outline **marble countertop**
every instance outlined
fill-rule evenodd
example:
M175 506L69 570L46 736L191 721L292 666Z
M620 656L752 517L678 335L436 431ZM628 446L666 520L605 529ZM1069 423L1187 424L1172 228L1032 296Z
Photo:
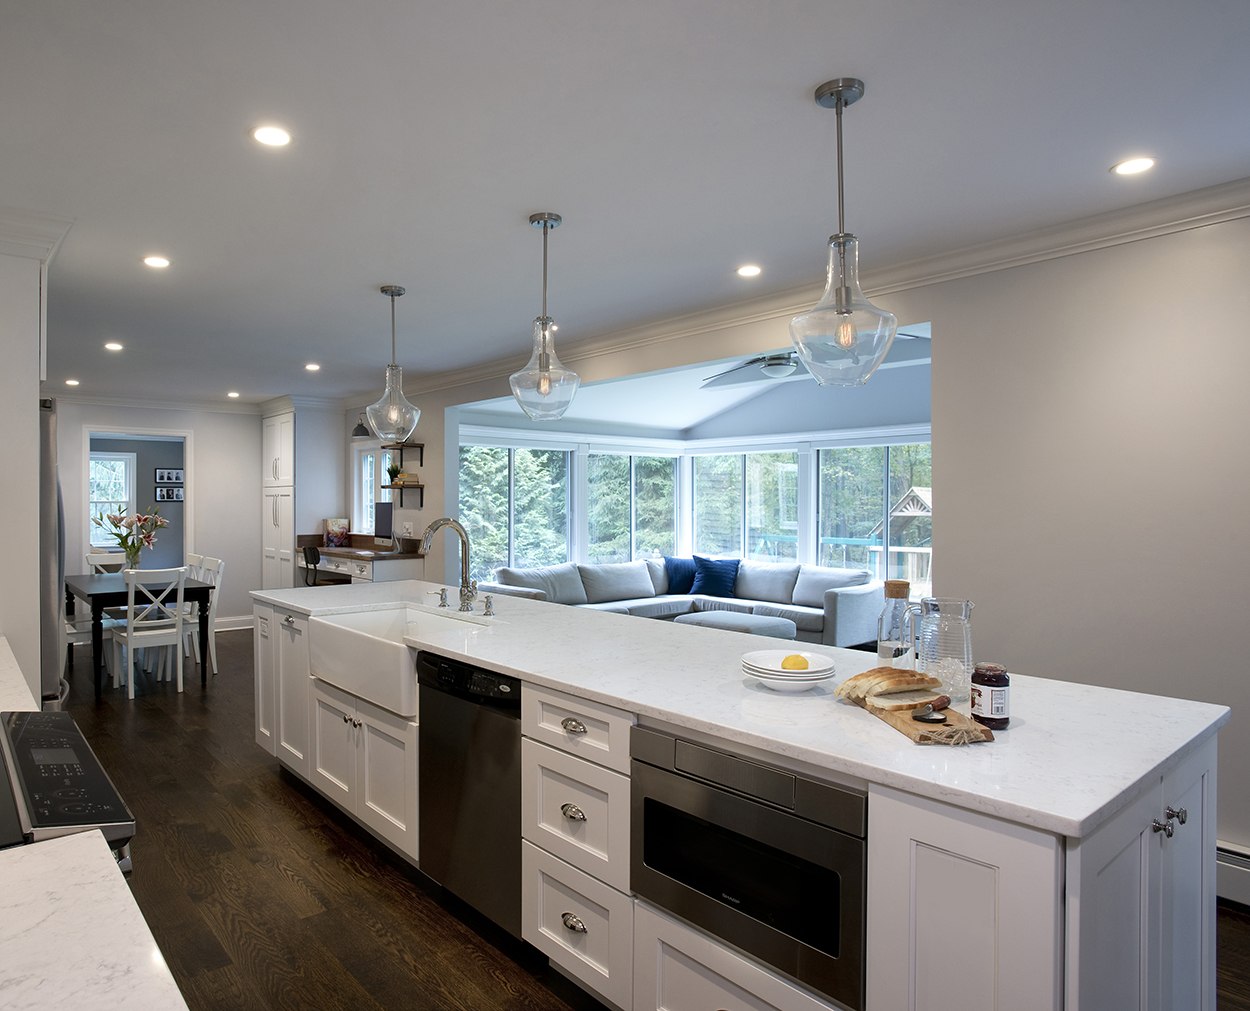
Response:
M84 832L0 852L0 1009L102 1011L127 1006L148 1009L186 1009L185 1003L112 854L100 832Z
M319 547L320 554L334 557L341 557L364 561L380 561L406 559L416 559L425 557L417 550L395 550L383 548L375 549L344 547Z
M41 706L32 693L24 675L19 666L5 636L0 635L0 712L32 712L40 710Z
M1083 837L1121 808L1149 777L1161 775L1228 720L1228 707L1065 682L1012 672L1012 725L991 743L960 747L918 746L866 711L834 698L830 681L802 694L779 694L750 681L741 673L740 656L749 650L786 648L782 640L498 595L494 598L497 615L485 626L457 621L406 642L637 714L640 719L709 736L775 756L780 763L897 788L1066 836ZM253 598L310 616L415 604L427 607L440 584L406 580L349 586L253 591ZM875 654L801 643L795 647L830 654L841 679L876 665Z

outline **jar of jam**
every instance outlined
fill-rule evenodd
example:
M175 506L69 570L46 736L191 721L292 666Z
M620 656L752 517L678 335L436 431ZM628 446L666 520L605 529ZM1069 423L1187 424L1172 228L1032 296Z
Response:
M1005 667L995 663L977 662L971 677L971 717L992 730L1004 730L1009 724L1010 708L1009 704L1010 682Z

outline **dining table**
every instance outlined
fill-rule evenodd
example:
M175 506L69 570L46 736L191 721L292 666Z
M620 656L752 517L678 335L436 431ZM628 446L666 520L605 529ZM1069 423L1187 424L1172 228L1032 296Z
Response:
M102 692L103 654L103 619L105 608L127 607L127 586L122 572L109 572L65 576L66 614L73 615L75 597L91 607L92 666L95 696L98 700ZM208 620L210 600L214 587L208 582L187 578L184 584L184 600L196 603L199 629L199 662L202 687L206 686L209 650Z

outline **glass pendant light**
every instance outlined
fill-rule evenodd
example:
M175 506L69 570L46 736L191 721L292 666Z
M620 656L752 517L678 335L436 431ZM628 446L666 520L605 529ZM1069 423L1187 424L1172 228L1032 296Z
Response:
M558 419L565 413L579 386L580 380L577 374L563 366L556 355L554 344L555 322L547 313L548 260L548 238L550 230L559 226L562 220L561 216L552 212L539 212L528 217L532 226L543 229L543 242L542 314L533 321L533 350L530 360L524 368L510 377L510 385L517 403L532 420L545 421Z
M860 80L846 78L826 82L816 89L815 100L822 107L835 109L837 120L837 176L838 232L829 238L829 259L826 288L821 300L811 309L792 318L790 328L792 340L805 366L820 385L853 386L864 384L885 358L894 339L898 322L894 315L872 304L861 290L858 278L858 249L856 236L845 231L844 216L842 154L842 109L862 97L865 85Z
M380 399L365 410L368 422L374 434L385 443L403 443L411 434L419 420L420 410L405 398L402 389L402 370L396 363L395 310L395 299L405 294L406 289L396 285L385 285L380 288L381 293L389 297L391 301L392 359L386 370L385 391Z

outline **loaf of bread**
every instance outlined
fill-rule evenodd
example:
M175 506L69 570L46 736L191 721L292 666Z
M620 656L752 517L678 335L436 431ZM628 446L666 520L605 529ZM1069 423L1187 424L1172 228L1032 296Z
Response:
M853 676L840 683L835 689L835 695L855 701L862 701L871 697L921 689L935 689L941 686L940 679L917 672L889 667L876 667Z
M875 708L890 711L908 711L931 705L933 709L940 711L950 705L950 697L929 689L913 689L892 694L876 695L866 699L865 703Z

